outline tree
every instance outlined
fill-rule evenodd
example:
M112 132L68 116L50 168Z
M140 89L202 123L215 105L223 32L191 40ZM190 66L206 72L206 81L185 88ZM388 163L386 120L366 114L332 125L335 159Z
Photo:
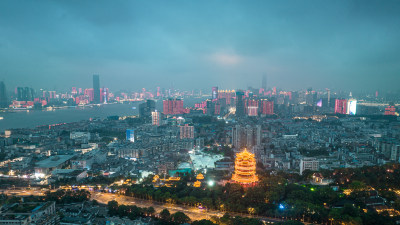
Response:
M152 207L148 207L146 211L147 215L149 216L153 216L155 212L155 209Z
M174 213L171 217L173 222L180 224L188 223L190 222L190 218L185 214L182 212L178 212Z
M303 225L305 224L299 221L295 221L291 220L292 221L289 221L277 223L277 225Z
M110 201L109 201L107 205L108 207L108 213L112 216L117 215L118 213L118 202L114 200Z
M192 222L192 225L216 225L216 224L209 220L203 219L201 220L200 220Z
M169 221L170 219L170 215L171 217L169 210L167 209L163 209L160 213L160 218L165 221Z

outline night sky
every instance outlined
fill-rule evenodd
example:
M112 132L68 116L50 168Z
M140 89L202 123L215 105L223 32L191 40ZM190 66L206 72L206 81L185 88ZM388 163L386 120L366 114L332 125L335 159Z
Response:
M355 91L398 90L400 82L400 1L349 1L298 0L292 1L224 1L220 0L204 1L97 1L70 0L66 1L35 1L1 0L0 5L0 80L4 80L9 89L19 86L31 86L35 88L64 89L74 86L91 88L92 74L100 74L101 84L114 90L124 89L135 90L143 87L152 88L159 86L185 89L206 88L217 85L222 89L260 87L262 75L267 74L269 87L276 86L293 90L311 87L318 89L328 88Z

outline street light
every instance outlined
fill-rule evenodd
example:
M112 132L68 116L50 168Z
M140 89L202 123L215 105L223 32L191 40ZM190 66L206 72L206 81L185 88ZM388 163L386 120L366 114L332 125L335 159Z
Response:
M208 186L212 187L212 185L213 187L215 182L213 180L209 180L208 182Z

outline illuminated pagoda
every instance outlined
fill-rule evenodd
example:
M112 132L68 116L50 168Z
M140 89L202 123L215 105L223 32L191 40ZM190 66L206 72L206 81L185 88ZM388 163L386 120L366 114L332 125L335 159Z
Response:
M258 178L256 174L256 162L254 154L253 154L249 152L245 149L244 151L236 154L235 165L235 170L233 175L232 176L232 181L246 186L251 185L253 185L258 182Z

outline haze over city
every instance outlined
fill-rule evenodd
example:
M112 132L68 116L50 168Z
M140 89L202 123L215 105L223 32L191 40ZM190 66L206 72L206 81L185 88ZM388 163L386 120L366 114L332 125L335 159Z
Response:
M10 86L31 86L35 88L58 89L74 86L90 86L90 74L101 74L103 83L115 90L149 88L159 86L181 88L206 88L215 85L228 89L260 86L262 74L268 75L268 85L294 90L306 87L341 89L353 91L397 90L400 79L400 32L399 28L400 8L398 1L228 1L85 1L0 1L0 78Z
M400 221L400 1L319 0L245 1L232 0L110 1L99 0L21 1L2 0L0 4L0 224L39 225L269 225L397 225Z

